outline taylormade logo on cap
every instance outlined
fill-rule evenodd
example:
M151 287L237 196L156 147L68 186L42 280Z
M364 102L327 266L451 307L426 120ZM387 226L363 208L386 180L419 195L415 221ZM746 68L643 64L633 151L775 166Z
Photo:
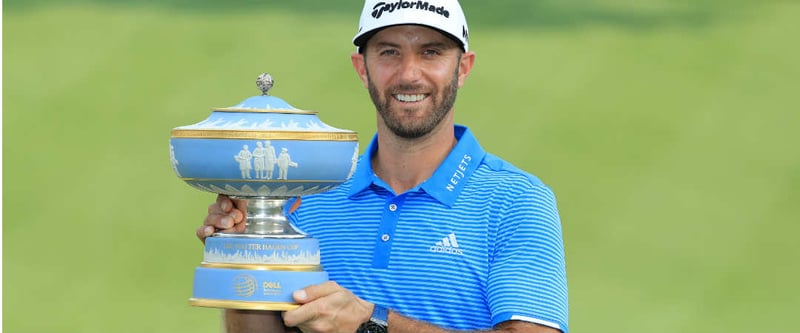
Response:
M469 35L466 20L458 0L430 0L410 1L406 0L388 1L367 0L362 11L358 32L352 42L357 46L362 47L370 37L379 30L390 26L401 25L422 25L436 29L460 43L464 51L468 51L468 39Z
M403 9L407 8L434 12L447 18L449 18L450 14L448 10L443 6L438 7L431 5L426 1L398 1L393 3L378 2L373 8L372 17L376 19L380 18L384 12L393 12L398 9Z

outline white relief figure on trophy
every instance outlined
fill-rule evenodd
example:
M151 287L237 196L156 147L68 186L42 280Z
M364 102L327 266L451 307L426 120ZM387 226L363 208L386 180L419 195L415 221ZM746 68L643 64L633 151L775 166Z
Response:
M172 166L172 167L174 171L178 177L182 177L178 169L179 162L176 158L175 156L174 149L173 145L170 145L170 158Z
M294 120L292 119L293 120L289 120L288 124L286 123L282 123L281 126L282 129L292 129L294 130L301 129L300 124Z
M277 158L275 148L271 145L271 141L264 141L264 148L265 178L270 180L273 178L274 168L277 162Z
M277 163L279 170L279 174L278 179L288 180L288 168L293 167L297 168L298 164L292 161L287 148L281 148L281 152L277 159Z
M311 120L307 122L305 127L310 130L329 131L333 128L321 122Z
M242 179L251 179L250 170L252 169L251 162L253 155L251 154L247 145L243 145L243 149L233 158L239 163L239 167L241 174Z
M273 121L269 119L265 119L265 120L261 122L257 122L254 126L254 127L259 129L266 130L273 128Z
M257 147L252 152L253 159L253 163L255 174L256 179L262 179L266 178L265 171L266 171L265 160L265 151L261 142L256 142Z

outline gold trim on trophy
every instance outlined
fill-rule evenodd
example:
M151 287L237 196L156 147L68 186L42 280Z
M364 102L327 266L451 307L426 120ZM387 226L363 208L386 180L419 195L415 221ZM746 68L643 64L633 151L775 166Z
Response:
M265 140L291 140L314 141L358 141L357 133L353 132L305 132L283 131L264 131L242 130L218 130L208 129L202 130L172 129L172 138L190 138L213 139L242 139Z
M247 270L266 270L289 271L323 271L321 265L310 265L282 264L248 264L226 263L216 263L202 262L200 266L208 268L242 269Z
M218 300L207 299L189 298L189 304L193 306L234 309L251 310L282 311L294 310L300 306L297 304L285 302L256 302L240 301Z

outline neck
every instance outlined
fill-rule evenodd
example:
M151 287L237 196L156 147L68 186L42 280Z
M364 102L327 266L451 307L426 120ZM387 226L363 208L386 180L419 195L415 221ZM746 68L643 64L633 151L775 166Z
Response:
M373 170L377 176L389 185L396 194L401 194L418 185L429 178L444 160L455 145L457 141L454 134L454 125L451 118L450 121L444 121L430 133L420 138L408 139L396 136L380 122L378 126L378 150L371 160Z

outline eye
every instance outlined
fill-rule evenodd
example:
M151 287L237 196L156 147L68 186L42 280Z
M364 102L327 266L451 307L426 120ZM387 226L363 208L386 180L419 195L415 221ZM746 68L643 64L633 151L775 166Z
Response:
M441 54L441 52L437 49L429 48L431 49L426 49L422 51L423 55L428 56L436 56Z
M379 55L384 56L390 56L397 55L400 53L395 49L382 49L384 50L379 50Z

